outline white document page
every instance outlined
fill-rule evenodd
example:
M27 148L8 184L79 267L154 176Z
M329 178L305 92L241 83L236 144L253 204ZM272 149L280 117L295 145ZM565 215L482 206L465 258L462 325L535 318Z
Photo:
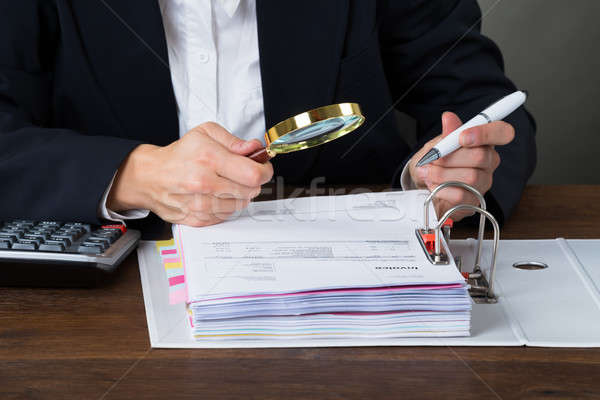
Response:
M416 237L415 228L422 226L423 203L428 191L374 193L329 197L315 197L252 203L243 214L221 224L200 228L174 225L174 236L182 253L190 302L249 293L287 293L307 290L404 285L465 283L452 261L449 265L434 265L429 262ZM431 210L432 224L436 218Z

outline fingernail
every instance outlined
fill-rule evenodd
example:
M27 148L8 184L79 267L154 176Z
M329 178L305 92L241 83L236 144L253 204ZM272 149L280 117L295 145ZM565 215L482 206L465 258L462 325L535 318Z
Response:
M465 146L469 146L474 144L475 142L475 133L473 132L466 132L462 134L462 145Z

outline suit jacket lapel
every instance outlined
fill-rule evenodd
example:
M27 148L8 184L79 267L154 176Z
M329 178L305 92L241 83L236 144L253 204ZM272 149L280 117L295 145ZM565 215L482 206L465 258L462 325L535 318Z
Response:
M265 113L265 121L268 128L284 119L307 110L332 103L335 95L335 87L346 27L348 7L346 0L329 0L277 1L257 0L257 17L261 72ZM286 175L293 181L306 181L310 176L310 167L314 162L319 149L311 149L279 156L274 161L276 174Z
M84 43L89 42L86 48L93 69L114 113L127 135L162 145L167 144L178 138L178 128L177 109L170 76L167 47L158 1L136 0L102 0L93 8L87 4L78 10L86 15L81 27ZM93 32L104 32L103 35L94 35ZM86 25L90 28L86 36Z

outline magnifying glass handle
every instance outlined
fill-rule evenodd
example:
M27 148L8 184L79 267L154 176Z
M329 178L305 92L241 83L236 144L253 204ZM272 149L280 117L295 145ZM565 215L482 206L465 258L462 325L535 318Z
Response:
M249 158L257 162L261 163L265 163L271 159L272 158L268 153L265 147L264 149L259 150L252 154L248 155Z

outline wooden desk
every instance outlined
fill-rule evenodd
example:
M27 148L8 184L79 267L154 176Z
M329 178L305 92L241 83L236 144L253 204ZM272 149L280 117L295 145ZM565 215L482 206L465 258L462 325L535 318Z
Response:
M105 287L89 290L0 289L0 398L119 399L146 398L234 399L357 398L501 398L600 398L600 349L590 349L419 347L214 350L150 350L136 256L132 255L124 264L117 281ZM517 212L504 228L503 238L600 238L600 186L532 186L527 189Z

